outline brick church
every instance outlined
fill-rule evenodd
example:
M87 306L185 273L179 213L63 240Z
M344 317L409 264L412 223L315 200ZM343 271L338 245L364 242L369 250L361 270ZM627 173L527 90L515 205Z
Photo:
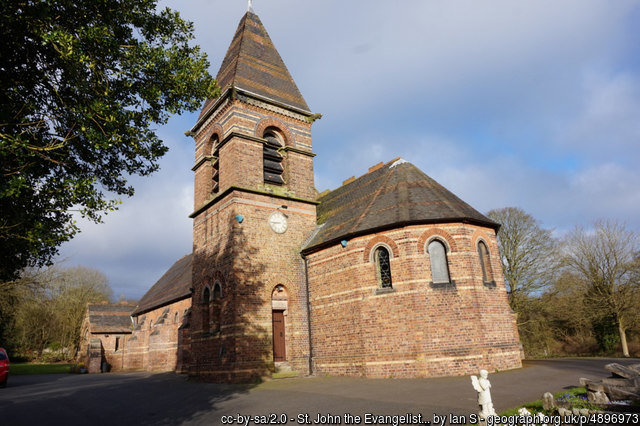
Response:
M314 185L311 127L318 115L312 113L257 15L250 11L242 18L217 75L221 96L208 100L190 134L195 138L193 252L178 261L147 293L133 312L134 330L120 345L124 369L177 370L211 381L249 381L282 368L304 374L380 377L425 377L476 373L479 369L502 370L521 367L521 354L514 313L509 308L496 239L499 224L484 216L407 161L400 159L374 165L363 177L347 179L339 188L318 195Z

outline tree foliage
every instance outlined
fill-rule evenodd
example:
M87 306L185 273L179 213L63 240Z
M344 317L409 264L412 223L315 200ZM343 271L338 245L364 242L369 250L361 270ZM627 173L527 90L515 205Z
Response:
M558 270L560 256L557 249L557 243L549 230L542 229L531 215L516 207L509 207L488 211L489 217L502 225L498 233L498 242L505 281L509 292L509 299L511 307L515 312L519 313L524 309L523 305L531 294L542 289L550 284Z
M3 39L0 45L0 171L0 280L12 280L23 267L49 264L59 245L73 236L78 230L72 219L72 207L95 222L118 205L118 196L134 194L126 179L130 175L148 175L158 168L158 159L168 150L156 133L159 125L166 123L170 115L198 109L202 100L215 94L215 82L207 72L208 62L197 46L189 46L193 36L193 25L181 19L178 13L169 9L157 10L156 0L14 0L0 2L0 26Z

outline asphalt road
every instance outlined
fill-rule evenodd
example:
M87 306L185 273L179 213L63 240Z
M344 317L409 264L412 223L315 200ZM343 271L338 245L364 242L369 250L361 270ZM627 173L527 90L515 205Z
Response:
M351 419L354 425L383 420L372 416L387 415L411 415L413 420L434 421L434 415L447 417L446 425L451 424L449 414L466 416L477 411L476 393L468 376L430 379L373 379L330 377L316 377L275 380L252 386L208 384L190 381L184 376L171 373L110 373L91 375L52 375L10 376L8 388L0 389L0 425L212 425L245 423L248 416L252 416L248 426L274 420L291 425L318 424L345 424L349 414L362 417ZM580 377L596 379L608 376L603 365L612 362L626 364L639 363L638 359L615 359L592 358L527 361L522 369L489 374L493 400L497 412L540 398L545 391L555 392L578 385ZM316 423L319 413L323 422Z

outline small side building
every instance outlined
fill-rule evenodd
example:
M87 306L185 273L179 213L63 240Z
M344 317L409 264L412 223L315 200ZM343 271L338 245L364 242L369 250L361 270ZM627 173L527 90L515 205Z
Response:
M127 338L132 334L132 323L130 315L135 306L128 304L113 304L102 303L98 304L88 304L86 314L82 324L80 350L78 355L79 361L85 363L88 367L95 366L90 368L90 372L99 372L103 362L107 362L111 370L122 370L125 353L125 346Z

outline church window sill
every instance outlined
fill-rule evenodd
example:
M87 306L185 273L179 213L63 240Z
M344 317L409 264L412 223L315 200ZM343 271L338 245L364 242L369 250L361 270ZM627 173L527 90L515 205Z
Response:
M375 291L375 295L379 295L386 294L394 293L397 291L392 287L385 287L383 288L376 288Z
M444 282L437 282L439 283L430 282L430 287L434 289L455 289L456 286L455 281L451 280L452 281Z

